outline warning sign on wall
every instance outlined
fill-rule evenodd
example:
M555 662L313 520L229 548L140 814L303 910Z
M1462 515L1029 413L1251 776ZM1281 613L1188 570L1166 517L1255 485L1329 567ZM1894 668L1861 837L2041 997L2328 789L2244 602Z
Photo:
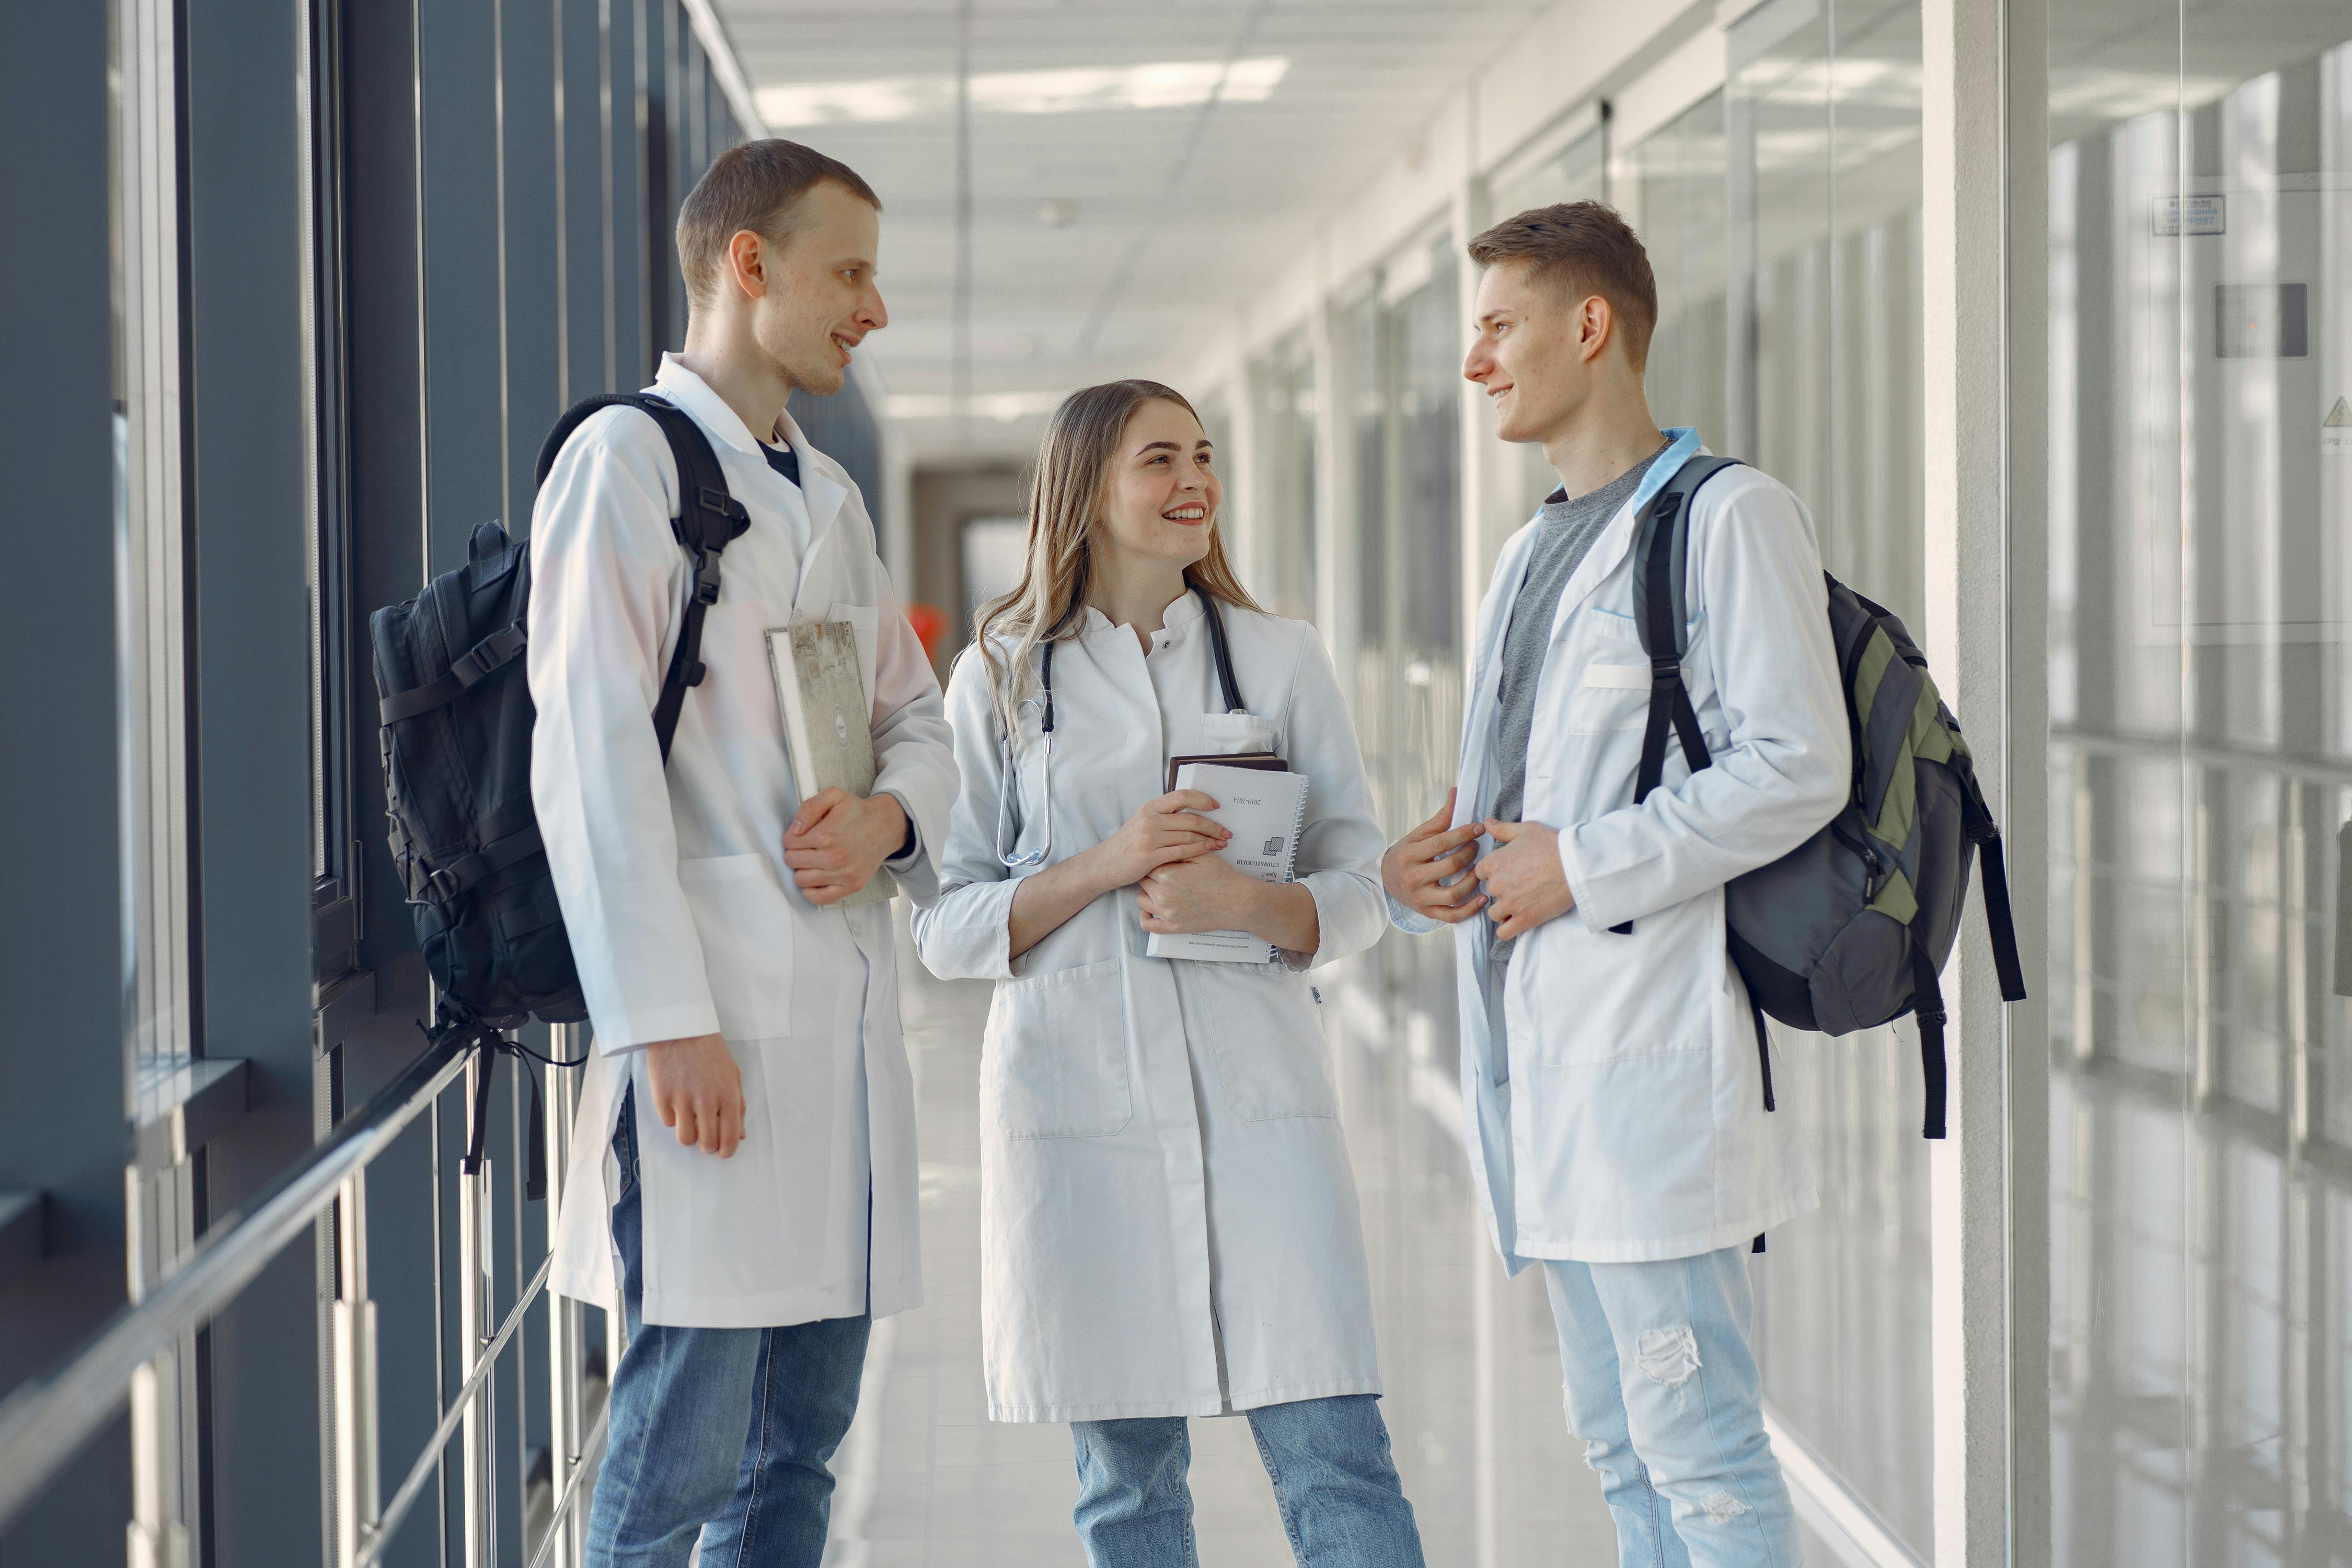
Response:
M2320 449L2324 454L2352 455L2352 400L2339 395L2322 422Z

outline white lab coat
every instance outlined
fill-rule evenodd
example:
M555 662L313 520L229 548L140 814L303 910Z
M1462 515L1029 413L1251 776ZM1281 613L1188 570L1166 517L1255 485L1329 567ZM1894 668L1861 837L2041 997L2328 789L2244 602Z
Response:
M1532 1258L1614 1262L1673 1258L1742 1243L1817 1205L1790 1096L1765 1112L1758 1041L1745 988L1727 954L1723 884L1791 850L1831 819L1846 796L1852 753L1811 519L1790 490L1752 467L1725 470L1696 493L1687 538L1685 679L1714 763L1695 776L1672 744L1661 787L1638 807L1633 801L1651 682L1634 617L1636 515L1700 444L1695 431L1682 430L1564 586L1538 689L1522 817L1555 826L1575 910L1518 938L1504 982L1507 1047L1489 1029L1491 922L1483 917L1455 927L1465 1118L1473 1170L1499 1249L1514 1273ZM1500 647L1538 529L1531 523L1506 544L1478 617L1454 821L1480 818L1492 802ZM1431 926L1391 905L1407 930Z
M903 886L927 894L954 790L954 764L936 677L895 599L856 486L784 419L803 481L798 489L772 469L741 421L700 379L667 357L653 386L703 427L751 527L723 552L721 594L704 622L705 679L688 693L666 773L649 717L678 634L691 565L670 529L678 489L675 461L653 420L622 407L593 415L565 447L541 492L534 516L529 675L535 705L533 799L594 1029L557 1236L553 1288L591 1303L613 1299L607 1149L624 1084L634 1079L644 1197L644 1318L650 1323L711 1327L777 1326L920 1304L915 1109L899 1029L893 938L887 905L844 911L807 903L782 864L782 833L798 805L762 633L803 619L848 619L855 626L872 707L880 788L898 797L918 832L912 862L893 862ZM711 1032L723 1033L743 1074L747 1137L730 1161L682 1147L654 1113L640 1047Z
M981 1090L983 1362L992 1417L1012 1422L1215 1414L1381 1388L1358 1201L1334 1097L1317 994L1304 971L1370 947L1386 924L1376 865L1382 849L1358 747L1325 650L1307 625L1222 606L1245 716L1229 715L1219 699L1200 600L1189 595L1171 605L1148 661L1133 632L1091 611L1084 629L1055 650L1050 859L1057 863L1104 840L1165 786L1165 762L1176 755L1274 748L1311 780L1297 868L1318 908L1319 950L1265 965L1150 959L1131 887L1104 894L1017 960L1009 958L1009 911L1021 876L1001 864L996 841L1004 735L976 648L959 660L948 691L963 785L955 804L937 900L913 916L918 952L937 975L998 981L983 1044ZM1041 712L1034 680L1019 715L1013 819L1024 851L1045 842Z

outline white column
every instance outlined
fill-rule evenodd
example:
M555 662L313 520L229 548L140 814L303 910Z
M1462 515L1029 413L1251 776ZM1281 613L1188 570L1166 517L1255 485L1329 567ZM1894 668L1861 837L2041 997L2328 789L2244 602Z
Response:
M1967 731L1992 810L2007 827L2021 945L2030 960L2041 951L2044 898L2042 742L2046 729L2042 475L2045 147L2042 0L1924 0L1924 289L1927 450L1927 649L1938 682ZM1950 1140L1932 1147L1935 1562L1943 1568L2047 1562L2047 1051L2039 1011L2004 1009L1994 977L1979 900L1975 898L1945 985L1952 1019Z
M2007 413L2008 463L2007 716L1998 801L2029 1000L2007 1007L2010 1232L2011 1563L2038 1568L2053 1562L2049 1358L2052 1283L2048 932L2049 903L2048 465L2050 431L2048 358L2049 0L2006 0L2004 49L2009 275Z

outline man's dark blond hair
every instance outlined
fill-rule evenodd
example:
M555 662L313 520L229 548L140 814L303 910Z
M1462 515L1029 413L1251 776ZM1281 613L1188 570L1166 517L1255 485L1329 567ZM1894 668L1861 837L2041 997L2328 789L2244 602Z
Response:
M1621 216L1606 204L1589 200L1530 209L1494 226L1468 242L1468 256L1483 269L1508 261L1528 262L1530 278L1555 289L1572 301L1597 295L1608 300L1619 324L1622 344L1635 371L1643 370L1658 316L1656 286L1644 247Z
M830 180L880 211L881 201L866 182L845 164L803 144L782 139L763 139L739 144L716 158L681 205L676 233L677 248L689 299L695 307L707 308L717 299L730 242L735 234L749 229L781 247L792 235L795 209L814 187Z

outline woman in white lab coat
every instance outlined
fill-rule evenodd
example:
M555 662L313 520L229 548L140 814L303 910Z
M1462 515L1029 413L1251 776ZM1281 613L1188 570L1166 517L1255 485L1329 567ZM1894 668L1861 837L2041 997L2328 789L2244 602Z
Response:
M1387 919L1376 866L1384 847L1343 699L1315 630L1258 611L1234 576L1216 533L1221 489L1197 416L1175 391L1130 380L1075 393L1054 415L1033 483L1026 571L1013 593L986 607L948 690L961 780L936 896L913 916L918 952L937 975L996 980L982 1068L983 1362L993 1419L1072 1422L1082 1490L1075 1518L1093 1563L1192 1563L1186 1416L1244 1413L1252 1423L1297 1559L1303 1564L1421 1564L1419 1536L1388 1452L1359 1210L1308 971L1373 945ZM1255 882L1213 853L1224 841L1211 796L1169 790L1171 758L1271 751L1310 779L1293 883ZM1278 952L1265 964L1147 957L1150 934L1246 930ZM1229 650L1230 691L1215 653L1219 634Z

